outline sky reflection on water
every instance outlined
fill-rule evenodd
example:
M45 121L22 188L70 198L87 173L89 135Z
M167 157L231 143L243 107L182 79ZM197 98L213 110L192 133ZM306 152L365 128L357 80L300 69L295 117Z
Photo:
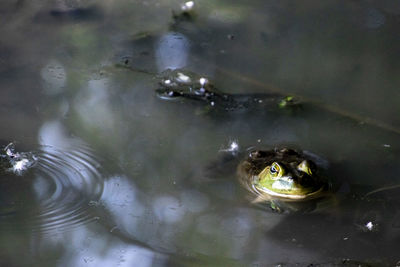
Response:
M190 47L189 42L185 36L179 33L170 32L160 37L155 49L156 51L156 59L159 72L169 69L178 69L186 67Z
M220 162L221 148L234 139L240 146L239 156L248 147L270 147L287 144L309 151L328 167L329 178L343 181L339 194L366 187L364 194L383 186L399 184L399 117L397 59L400 39L396 37L400 5L390 1L363 1L359 2L313 1L301 3L255 1L251 3L240 1L195 2L195 19L179 16L180 1L23 1L17 0L1 4L0 13L2 39L0 43L0 109L1 141L16 141L21 150L37 152L40 164L22 177L4 176L1 191L0 235L1 265L34 266L142 266L201 265L238 266L288 264L342 264L344 258L362 262L394 265L397 261L400 213L396 188L372 194L380 201L370 201L338 195L339 205L314 214L280 214L250 203L251 197L235 179L236 162ZM218 112L218 102L213 108L187 101L168 102L157 98L155 92L167 69L179 70L188 75L192 72L207 79L221 91L228 93L277 93L299 96L313 104L294 114L258 110L254 112Z

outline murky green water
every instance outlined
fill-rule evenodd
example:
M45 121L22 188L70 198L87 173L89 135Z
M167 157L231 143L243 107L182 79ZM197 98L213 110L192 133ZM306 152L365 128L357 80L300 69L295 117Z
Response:
M37 159L35 165L21 175L7 172L0 176L0 266L208 266L303 266L382 265L395 266L399 264L400 216L398 188L376 192L372 200L358 197L375 189L400 184L400 137L398 60L400 41L398 36L400 5L393 1L311 1L295 3L291 1L194 1L194 20L173 17L179 13L181 1L66 1L40 1L11 0L0 3L0 134L1 146L15 141L17 151L31 151ZM246 192L236 180L234 164L220 165L210 170L233 140L243 149L250 147L272 147L285 143L309 151L329 163L328 172L332 181L340 181L338 203L322 210L304 214L272 212L267 206L252 205ZM168 68L194 72L207 78L220 90L227 93L277 93L299 97L308 105L294 113L259 110L251 111L215 112L198 104L163 101L155 96L161 73Z

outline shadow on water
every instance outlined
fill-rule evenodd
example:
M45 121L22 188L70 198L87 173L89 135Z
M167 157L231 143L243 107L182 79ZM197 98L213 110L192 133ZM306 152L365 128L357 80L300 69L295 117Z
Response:
M398 196L398 190L386 192L369 198L362 194L362 190L353 188L354 192L349 192L345 195L340 196L340 191L338 194L339 201L336 206L332 206L327 210L310 214L290 214L275 227L264 234L270 238L281 241L290 247L305 249L324 255L324 259L334 261L339 258L345 259L349 257L349 251L351 251L351 259L366 259L365 264L369 263L373 266L385 265L397 260L396 252L397 248L393 245L400 239L400 229L398 226L398 222L400 211L398 207L400 199Z
M17 144L18 151L32 151L38 161L21 176L10 173L1 176L0 192L1 264L28 265L33 261L42 266L220 265L224 266L292 264L329 266L396 263L399 237L398 189L390 187L399 183L399 152L397 106L396 54L398 41L395 36L400 8L385 1L379 4L352 2L340 4L333 1L300 3L256 1L252 3L214 1L199 3L192 18L189 13L170 12L180 7L163 1L97 1L95 6L91 1L16 1L0 9L5 23L1 30L4 37L0 43L1 107L2 139L35 140L38 144L25 149ZM233 140L243 149L291 144L325 160L328 178L340 183L337 190L338 204L307 214L272 212L267 205L252 206L235 173L240 156L229 164L212 164ZM184 76L202 77L222 93L216 101L190 101L204 97L203 91L189 83L193 96L177 92L183 99L168 102L157 97L156 90L169 79L162 76L168 69L182 72ZM304 101L301 108L289 112L278 105L288 96L297 96ZM224 94L235 99L226 105L219 104ZM267 102L265 96L278 96L279 101Z
M145 214L140 216L141 220L151 223L142 228L139 235L145 234L146 243L173 253L171 261L180 260L179 255L192 252L194 258L208 257L212 262L220 260L226 263L233 259L244 261L257 258L272 262L317 262L339 266L343 264L354 266L380 263L387 260L396 261L395 250L373 250L376 244L395 248L397 229L392 229L398 218L390 213L397 213L396 205L399 199L385 198L370 201L364 200L353 201L350 192L330 214L301 214L279 215L263 209L260 213L237 199L244 199L234 177L235 166L225 174L228 179L211 182L204 178L204 169L220 148L230 136L244 146L272 146L283 143L293 143L324 157L330 162L330 178L347 183L359 194L356 188L358 184L370 186L371 190L387 185L398 183L397 170L398 136L396 132L373 123L365 124L362 120L330 110L312 102L305 102L299 110L288 113L277 107L274 111L254 108L238 111L222 108L217 104L213 107L210 101L191 101L190 97L170 102L158 99L148 100L137 95L151 96L159 81L157 76L156 80L146 85L135 86L135 93L126 94L123 104L128 113L122 117L133 123L147 123L140 120L142 112L137 106L145 106L146 115L160 121L158 125L169 129L162 140L163 150L158 150L158 142L149 137L142 140L148 143L130 143L141 153L125 152L122 162L129 167L129 160L142 162L142 172L135 179L139 187L153 197L153 209L155 217ZM178 193L189 188L206 198L211 211L202 210L191 218L185 207L186 200ZM126 75L134 75L138 84L144 71L134 71L135 74L113 73L121 83ZM138 236L138 231L121 222L119 226L131 235ZM209 242L220 248L221 255L206 246ZM234 84L237 80L222 73L218 80L230 79ZM368 229L369 222L375 227L379 226L377 232ZM147 133L146 127L136 130L135 136L140 132ZM348 259L368 259L365 263L349 260ZM181 239L180 231L191 233ZM194 87L189 83L188 88L195 92ZM125 64L136 63L130 59ZM231 246L226 244L226 240L230 241ZM186 76L185 69L180 71ZM178 232L173 226L179 226ZM183 241L188 249L183 248ZM329 247L324 249L324 243ZM375 209L376 213L369 211Z
M101 21L104 17L102 10L95 6L83 8L76 7L78 8L55 8L48 11L44 11L37 14L34 20L40 23L50 23L52 22L63 23L70 22L68 23L84 22L97 21Z
M190 97L170 102L159 99L148 103L157 106L159 112L150 113L153 118L162 118L168 121L170 131L165 142L170 158L166 160L168 174L173 176L179 187L171 192L192 188L206 196L214 211L207 215L198 215L193 225L189 227L196 237L193 243L194 257L201 262L202 255L212 262L221 261L227 264L233 257L241 260L262 258L262 249L270 252L263 255L271 262L312 262L335 266L372 266L396 261L396 245L399 232L395 226L398 220L398 198L382 197L362 198L367 193L381 187L398 183L397 171L398 137L397 132L374 123L366 124L362 120L310 103L304 102L302 108L292 113L276 108L274 112L257 109L245 110L238 112L218 108L218 102L213 108L208 101L191 101ZM206 180L200 166L207 169L207 159L201 158L207 146L214 147L213 158L221 145L230 136L238 140L240 144L258 146L272 146L283 143L295 143L328 159L330 167L328 171L330 178L346 184L351 188L340 201L340 206L330 207L331 211L326 214L300 214L278 215L263 209L263 216L236 199L244 199L234 179L234 167L224 175L232 180L214 181ZM184 209L178 203L186 203L172 192L173 196L162 197L157 206L173 210L172 214L165 213L156 220L151 219L154 229L162 228L159 221L184 227L185 223L179 224L174 217L183 218ZM171 258L171 262L179 262L181 253L177 252L181 246L177 240L169 239L167 235L180 236L167 226L164 238L162 234L156 240L165 240L169 250L177 246L176 257ZM202 242L211 242L225 253L219 257L215 253L202 246ZM231 248L218 239L228 239L234 243ZM197 164L189 165L188 155L193 155ZM193 143L205 145L194 153ZM154 177L155 171L143 174L143 177ZM235 230L243 231L242 235L231 236ZM146 182L139 178L142 187L146 188ZM367 186L368 190L356 188L360 185ZM133 108L134 104L127 101L126 105ZM187 176L183 174L187 169L191 169ZM202 232L202 227L208 229L208 233ZM134 120L135 116L130 113L129 118ZM238 252L235 244L243 250ZM374 246L383 246L378 251ZM353 192L359 195L353 199ZM360 262L352 259L366 259ZM164 244L157 241L155 246ZM147 151L143 146L139 151ZM173 142L178 136L179 142ZM190 83L189 88L195 91Z

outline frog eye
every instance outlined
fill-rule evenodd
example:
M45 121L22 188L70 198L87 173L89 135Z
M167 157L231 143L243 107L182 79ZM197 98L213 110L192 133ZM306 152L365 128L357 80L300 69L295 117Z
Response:
M283 174L283 169L277 162L273 162L269 170L270 174L272 178L277 178L282 176Z
M259 175L258 174L260 180L275 180L283 176L284 174L284 170L277 162L273 162L272 164L264 168Z
M303 160L297 167L297 169L309 175L312 175L312 173L311 169L307 160Z

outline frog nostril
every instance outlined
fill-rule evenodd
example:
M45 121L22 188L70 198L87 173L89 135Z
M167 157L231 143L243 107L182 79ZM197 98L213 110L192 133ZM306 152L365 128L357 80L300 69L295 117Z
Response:
M305 174L305 173L296 169L294 169L292 170L294 177L298 177L302 178Z
M250 156L249 154L250 158L251 158L255 159L264 157L268 154L266 152L258 150L257 150L250 152Z
M249 155L250 158L257 158L259 153L259 151L251 151Z

